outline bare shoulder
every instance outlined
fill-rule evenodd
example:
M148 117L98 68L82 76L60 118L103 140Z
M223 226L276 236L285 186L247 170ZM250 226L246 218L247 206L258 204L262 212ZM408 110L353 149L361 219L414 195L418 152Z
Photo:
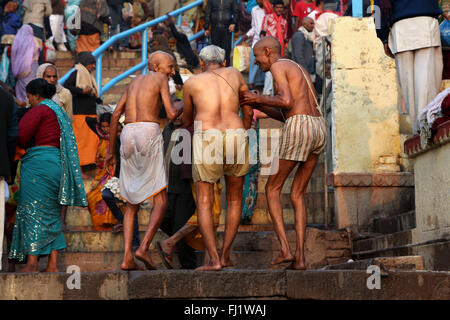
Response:
M155 79L158 83L168 82L168 76L162 73L158 72L153 72L155 73L151 74L148 75L149 79Z

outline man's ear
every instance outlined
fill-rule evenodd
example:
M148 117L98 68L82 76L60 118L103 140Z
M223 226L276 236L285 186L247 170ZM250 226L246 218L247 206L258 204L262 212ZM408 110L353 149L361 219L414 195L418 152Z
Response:
M271 48L267 47L265 47L264 49L264 53L268 58L271 54Z
M222 67L225 67L227 62L226 59L222 62L221 66L222 64Z
M200 59L200 65L203 72L206 68L205 69L205 64L203 60Z

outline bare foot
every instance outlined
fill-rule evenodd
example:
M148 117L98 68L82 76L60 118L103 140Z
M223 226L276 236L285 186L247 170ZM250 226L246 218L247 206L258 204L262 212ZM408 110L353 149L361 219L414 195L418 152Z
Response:
M48 267L41 272L59 272L58 268L50 268Z
M288 262L293 262L295 259L293 255L289 253L290 254L286 255L281 254L276 258L273 259L270 263L271 265L275 265Z
M292 268L295 270L305 270L307 269L304 260L300 260L302 261L296 261L292 263Z
M223 268L228 267L232 267L236 266L237 263L229 258L227 259L222 258L221 260L221 264Z
M174 247L172 243L167 239L166 239L162 241L161 240L160 244L163 251L164 252L170 256L171 255L172 255Z
M142 250L140 247L137 251L136 249L135 255L137 259L143 262L147 270L156 270L156 268L152 263L150 255L147 250Z
M131 255L129 256L124 256L122 263L120 268L125 271L138 270L140 270L139 269L132 256Z
M19 271L17 272L20 273L26 273L35 272L39 272L37 265L32 266L28 266L28 265L26 266L22 269Z
M206 265L201 266L195 269L197 271L218 271L222 270L222 266L220 262L218 261L215 263L211 261L210 262L210 263Z

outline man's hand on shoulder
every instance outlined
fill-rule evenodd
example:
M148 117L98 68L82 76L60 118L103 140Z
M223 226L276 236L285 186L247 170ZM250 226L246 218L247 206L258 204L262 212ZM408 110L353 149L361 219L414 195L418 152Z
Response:
M259 103L259 101L260 95L257 93L249 91L242 93L240 99L240 105L248 105L254 108L255 107L254 105L258 103Z

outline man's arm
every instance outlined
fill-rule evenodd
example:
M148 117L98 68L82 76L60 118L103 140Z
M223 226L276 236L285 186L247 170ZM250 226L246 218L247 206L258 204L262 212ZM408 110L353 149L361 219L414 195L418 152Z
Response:
M190 127L194 121L193 103L191 93L191 87L190 80L188 80L185 84L183 91L183 123L186 128Z
M259 108L259 106L265 106L277 108L282 109L289 109L292 107L293 101L290 91L289 85L286 74L285 70L281 68L281 64L274 64L271 68L271 72L273 76L274 82L277 87L277 94L272 97L270 96L264 96L256 95L251 93L247 93L244 97L242 104L253 104L257 105L260 110L266 113L266 111Z
M160 93L163 104L166 111L167 116L169 120L174 120L181 114L183 109L176 110L173 106L173 103L170 94L170 92L167 75L161 74L158 78L160 85Z
M110 175L114 175L116 164L117 159L115 157L115 148L118 122L120 117L123 113L125 109L127 97L127 90L126 90L119 101L112 115L110 122L110 131L109 146L107 155L105 161L105 165L107 170ZM111 165L112 169L110 170Z
M244 128L247 130L251 128L252 121L253 117L253 109L248 105L241 105L240 107L242 108L243 114L243 120ZM241 73L239 72L240 85L239 92L240 97L242 96L249 91L248 87Z

